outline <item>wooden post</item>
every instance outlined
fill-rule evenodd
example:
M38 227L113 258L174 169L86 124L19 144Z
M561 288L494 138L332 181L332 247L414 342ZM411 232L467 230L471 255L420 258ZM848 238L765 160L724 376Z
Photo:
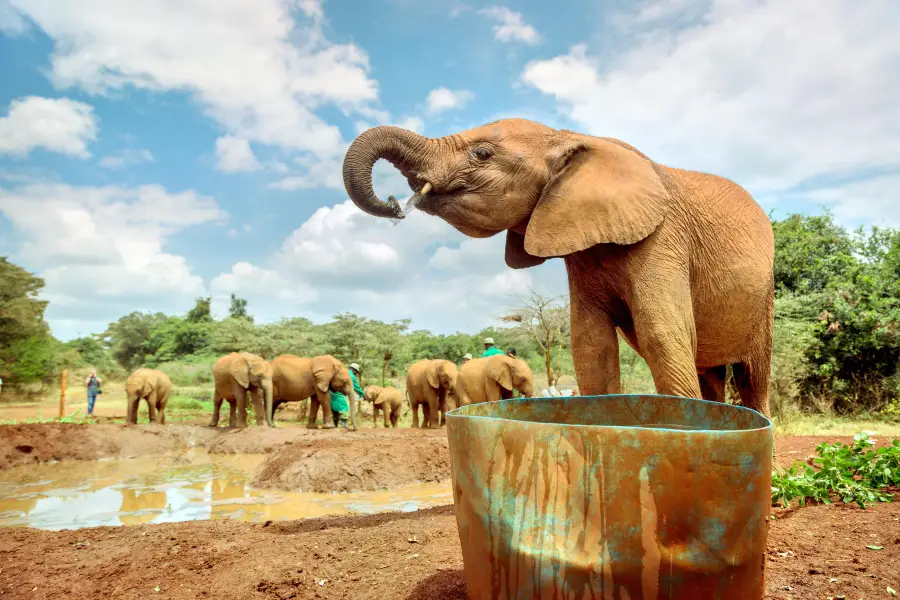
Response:
M60 381L61 388L60 392L59 413L59 418L62 419L65 415L66 384L67 378L67 369L63 369L61 376L61 383Z

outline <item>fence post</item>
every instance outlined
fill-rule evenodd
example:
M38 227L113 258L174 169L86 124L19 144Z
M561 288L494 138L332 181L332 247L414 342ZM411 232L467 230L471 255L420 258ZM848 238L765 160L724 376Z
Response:
M59 418L62 419L65 414L66 383L67 381L67 369L63 369L61 375L61 379L60 386L61 384L59 407Z

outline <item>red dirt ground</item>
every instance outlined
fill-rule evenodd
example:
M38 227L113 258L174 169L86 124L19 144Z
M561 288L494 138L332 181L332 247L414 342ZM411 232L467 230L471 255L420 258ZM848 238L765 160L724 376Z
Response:
M98 528L56 532L17 528L0 528L0 598L93 600L98 598L229 599L279 600L317 598L444 600L465 598L465 585L453 507L448 506L418 512L324 518L268 524L253 524L231 521L211 521ZM767 598L807 600L844 597L849 600L891 598L886 588L900 589L900 504L879 504L865 510L845 505L821 505L792 510L774 510L777 520L770 522L767 564ZM320 437L324 448L341 435L348 441L383 436L386 441L404 437L407 457L421 445L431 446L446 432L386 431L375 433L297 432L304 446ZM784 465L813 453L820 438L779 438L777 444L779 461ZM868 550L866 545L883 546L881 550Z

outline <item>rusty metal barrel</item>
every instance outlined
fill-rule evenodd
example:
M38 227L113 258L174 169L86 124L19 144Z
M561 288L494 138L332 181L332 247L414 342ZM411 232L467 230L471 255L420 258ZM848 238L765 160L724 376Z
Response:
M660 395L610 395L606 396L513 399L463 406L446 413L456 517L462 549L468 596L471 600L529 599L730 600L761 600L764 596L764 558L770 505L773 429L771 421L756 411L724 403Z

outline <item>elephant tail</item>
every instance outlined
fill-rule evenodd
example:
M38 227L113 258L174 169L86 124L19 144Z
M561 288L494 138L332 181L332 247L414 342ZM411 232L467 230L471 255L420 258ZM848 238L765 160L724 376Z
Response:
M404 419L411 411L411 401L410 401L408 389L406 390L405 391L405 395L406 403L405 401L406 408L406 412L402 415Z

